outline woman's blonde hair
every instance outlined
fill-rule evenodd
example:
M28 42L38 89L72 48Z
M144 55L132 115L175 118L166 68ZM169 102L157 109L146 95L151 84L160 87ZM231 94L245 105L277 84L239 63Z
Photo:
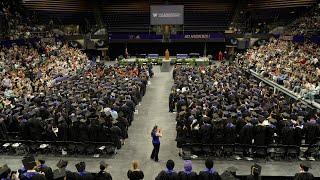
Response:
M134 170L139 169L139 161L137 160L133 160L132 163L132 169Z

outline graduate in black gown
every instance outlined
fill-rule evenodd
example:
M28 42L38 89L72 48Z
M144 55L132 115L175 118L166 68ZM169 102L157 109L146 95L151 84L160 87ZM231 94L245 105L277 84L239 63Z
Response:
M106 171L107 166L108 168L108 163L107 165L104 161L101 161L100 164L100 171L96 174L95 179L98 180L112 180L112 178L111 174Z
M313 174L312 174L308 172L311 167L311 163L308 161L303 161L300 165L300 172L295 174L294 179L295 180L313 180L314 178Z
M205 162L205 169L199 173L198 179L205 180L219 180L221 179L219 174L218 173L215 169L214 167L214 163L212 159L207 159Z
M192 162L191 160L188 160L184 161L184 171L180 171L178 174L179 180L197 180L198 177L196 172L192 171Z
M40 164L37 166L37 170L38 172L42 172L44 173L46 178L48 179L46 180L50 180L53 179L53 173L51 167L50 167L45 164L45 160L41 159L39 160L38 160Z
M25 168L25 172L22 174L20 174L20 180L31 180L35 179L46 180L46 176L45 178L44 174L40 174L40 173L36 171L36 162L34 158L35 157L29 156L27 157L26 157L22 160L24 168Z
M175 164L173 160L168 160L166 164L166 170L161 171L157 176L155 179L156 180L178 180L178 175L175 171L174 168Z
M94 176L90 173L85 171L85 167L86 168L85 162L81 162L75 165L78 172L77 171L77 176L76 176L78 180L94 180Z

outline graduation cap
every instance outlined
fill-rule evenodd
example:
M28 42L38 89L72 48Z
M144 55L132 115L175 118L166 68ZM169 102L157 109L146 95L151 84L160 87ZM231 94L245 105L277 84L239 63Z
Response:
M300 164L301 167L305 167L311 169L312 167L311 168L311 163L308 161L302 161Z
M83 172L84 171L86 166L85 163L86 162L79 162L81 163L77 163L75 166L78 172Z
M67 166L68 165L68 161L60 159L57 164L56 166L59 168L63 168Z
M255 164L251 166L251 170L253 174L257 174L260 175L261 173L261 171L262 167L256 163Z
M23 158L22 161L23 166L27 169L34 168L32 167L36 166L35 158L32 156L27 156Z
M9 173L11 171L9 167L8 168L7 164L6 164L0 167L0 177L3 177L5 173Z
M58 179L64 179L66 176L66 171L63 169L57 169L53 171L53 179L57 180Z

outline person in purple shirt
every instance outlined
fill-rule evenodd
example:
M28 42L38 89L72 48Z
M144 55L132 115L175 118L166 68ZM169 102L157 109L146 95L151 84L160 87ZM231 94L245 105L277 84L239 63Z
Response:
M156 161L157 162L159 161L158 154L159 154L160 144L160 137L162 137L162 130L156 125L155 125L152 130L151 134L153 147L154 147L150 158Z

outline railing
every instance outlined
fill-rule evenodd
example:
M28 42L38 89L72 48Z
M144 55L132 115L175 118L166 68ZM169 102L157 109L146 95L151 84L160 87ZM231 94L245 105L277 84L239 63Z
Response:
M306 99L302 99L297 96L294 92L286 88L281 85L277 84L277 83L270 80L261 76L261 75L256 72L252 70L250 70L250 73L257 78L269 85L284 93L293 98L302 102L306 105L316 108L319 110L320 110L320 104L314 101L311 101Z

